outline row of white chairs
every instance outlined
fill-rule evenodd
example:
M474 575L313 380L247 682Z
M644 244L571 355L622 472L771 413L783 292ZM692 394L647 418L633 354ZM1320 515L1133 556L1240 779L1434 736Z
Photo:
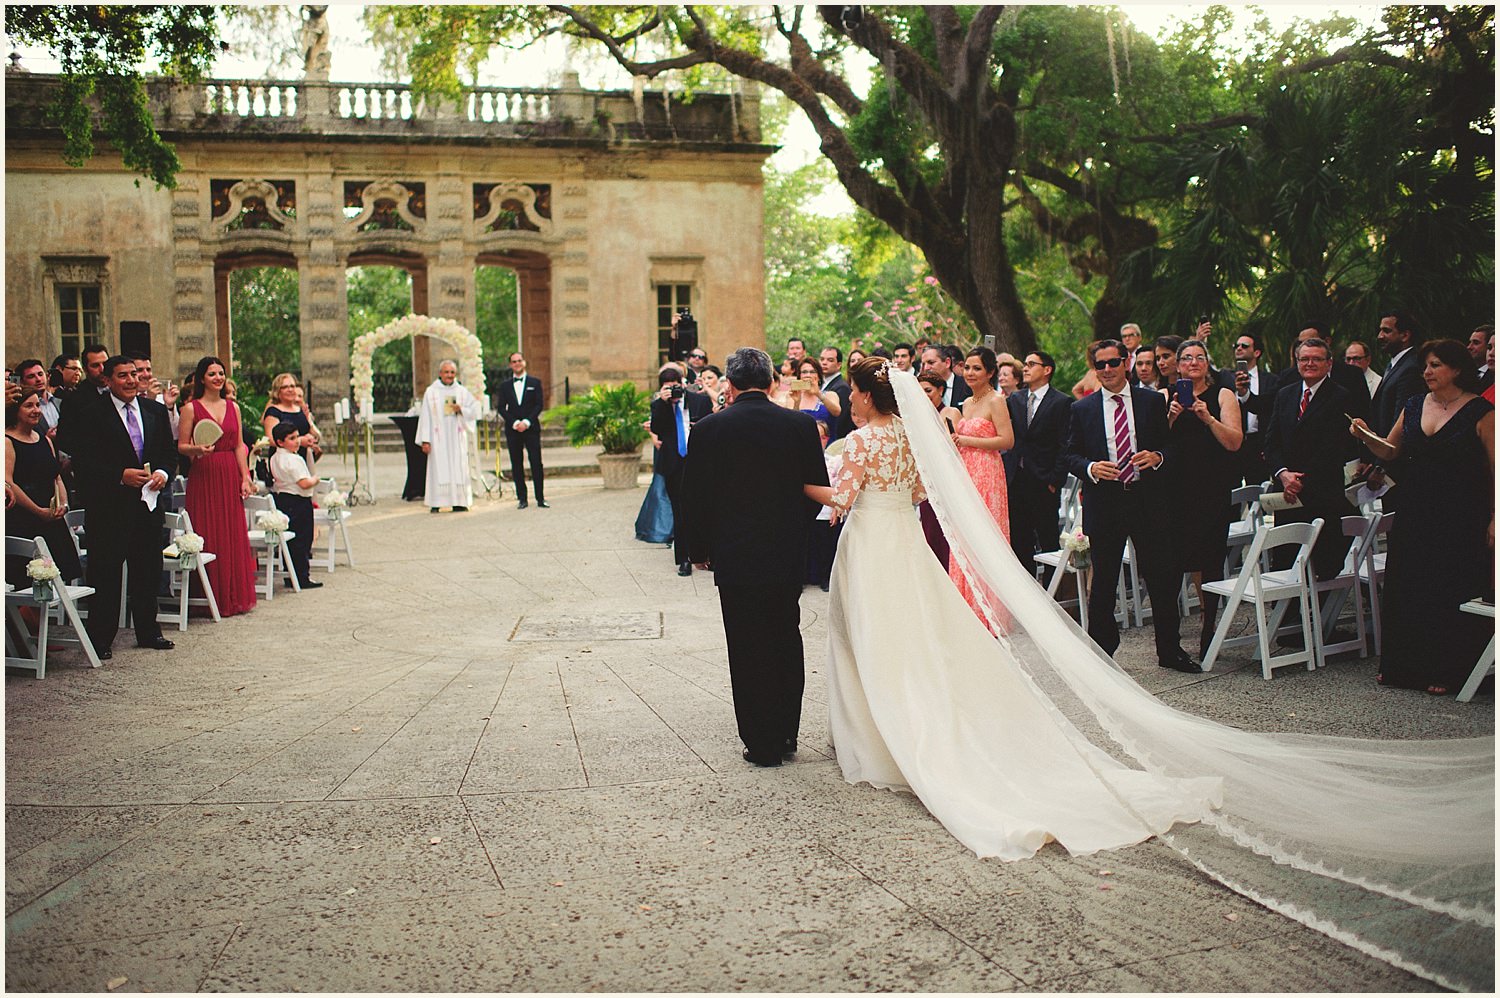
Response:
M29 670L39 679L44 677L48 643L82 646L92 668L100 664L82 623L89 613L81 601L96 591L79 580L60 580L50 600L38 604L30 589L16 590L7 584L7 666ZM206 607L215 623L222 619L206 566L217 559L215 552L203 551L194 557L163 560L169 588L159 603L158 622L186 631L192 607ZM252 549L257 557L257 594L268 600L274 598L276 576L284 576L295 591L301 588L291 564L288 540L296 538L293 531L283 531L275 540L268 540L264 531L254 528L254 516L261 511L276 509L270 496L251 496L243 500ZM321 506L314 510L314 522L323 524L327 542L325 555L311 559L311 566L333 571L341 548L348 567L355 565L347 531L348 510L335 520ZM6 537L6 556L52 558L43 538ZM79 560L86 558L86 510L71 510L64 516ZM164 512L165 540L169 548L180 535L194 531L188 512L182 509ZM19 610L27 604L42 609L38 636L32 638ZM128 626L128 565L122 568L119 626ZM335 489L332 480L321 481L314 498ZM203 596L191 596L191 580L196 576ZM65 628L65 633L48 635L50 626Z

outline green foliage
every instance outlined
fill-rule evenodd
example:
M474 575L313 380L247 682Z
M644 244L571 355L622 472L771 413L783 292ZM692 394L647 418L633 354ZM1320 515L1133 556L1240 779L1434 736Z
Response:
M49 112L50 120L64 131L64 162L80 167L93 155L95 122L122 156L126 167L147 176L160 186L173 188L180 163L171 145L158 135L151 118L142 76L148 58L154 58L165 73L191 82L200 79L209 69L220 44L220 32L213 6L12 5L5 8L5 32L16 42L44 47L62 63L64 81Z
M394 266L352 267L348 272L348 326L350 341L412 311L410 276L405 271ZM412 373L411 340L403 339L379 346L372 355L372 369L378 373Z
M649 421L651 396L628 381L616 387L597 384L569 404L555 407L543 415L546 420L563 419L568 440L575 447L600 445L608 455L636 453L650 436L645 424Z
M510 354L519 348L519 336L517 322L518 283L516 273L508 268L495 266L476 267L477 319L475 333L481 343L486 369L503 368Z
M298 272L292 268L266 267L235 270L230 275L230 319L236 370L248 370L267 377L286 371L300 371L299 288Z

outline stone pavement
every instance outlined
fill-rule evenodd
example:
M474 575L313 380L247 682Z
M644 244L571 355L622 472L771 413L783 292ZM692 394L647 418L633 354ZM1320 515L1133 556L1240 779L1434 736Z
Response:
M828 748L822 653L827 596L809 589L802 602L809 672L800 757L780 770L752 769L740 760L712 576L677 577L667 551L632 540L640 492L605 493L594 479L571 478L549 489L550 511L481 500L470 514L437 514L389 498L355 511L356 569L338 568L321 591L282 595L224 623L195 622L169 654L122 646L102 670L79 669L75 652L55 654L45 681L11 675L6 682L6 986L8 990L303 991L1154 991L1410 991L1432 986L1274 914L1207 880L1157 842L1078 859L1051 845L1030 862L980 861L960 847L910 796L845 785ZM1173 704L1247 727L1423 737L1493 732L1493 699L1466 705L1374 687L1374 662L1339 662L1315 674L1287 670L1266 684L1253 666L1204 678L1164 672L1150 664L1149 632L1127 631L1121 659L1142 683Z

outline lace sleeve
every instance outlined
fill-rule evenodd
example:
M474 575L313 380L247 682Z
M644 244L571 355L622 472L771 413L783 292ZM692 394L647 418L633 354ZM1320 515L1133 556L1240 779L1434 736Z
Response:
M925 486L918 473L915 477L915 479L912 489L912 501L915 506L927 500L927 496Z
M840 471L833 485L832 502L841 515L848 513L863 483L866 474L865 461L865 443L863 435L854 433L847 436Z

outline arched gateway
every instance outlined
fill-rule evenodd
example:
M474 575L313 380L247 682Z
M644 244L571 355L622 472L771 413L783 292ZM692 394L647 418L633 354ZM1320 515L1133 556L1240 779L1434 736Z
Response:
M393 264L413 275L412 311L476 328L476 267L501 265L518 273L520 336L530 370L553 392L567 377L574 386L655 376L663 301L691 301L706 346L715 357L744 344L763 344L762 162L772 149L759 142L758 96L701 94L688 106L661 95L584 91L570 73L558 89L474 88L457 103L423 102L403 86L339 84L323 80L149 84L156 125L175 146L182 166L173 190L142 184L106 149L78 171L63 165L61 137L44 112L61 80L53 75L18 73L6 77L7 353L47 357L98 338L112 349L145 343L158 371L177 378L206 352L233 353L227 298L230 272L245 266L284 266L297 271L302 374L315 385L314 406L325 413L350 382L346 268ZM416 377L430 380L419 350ZM231 363L254 364L256 358L225 356Z

